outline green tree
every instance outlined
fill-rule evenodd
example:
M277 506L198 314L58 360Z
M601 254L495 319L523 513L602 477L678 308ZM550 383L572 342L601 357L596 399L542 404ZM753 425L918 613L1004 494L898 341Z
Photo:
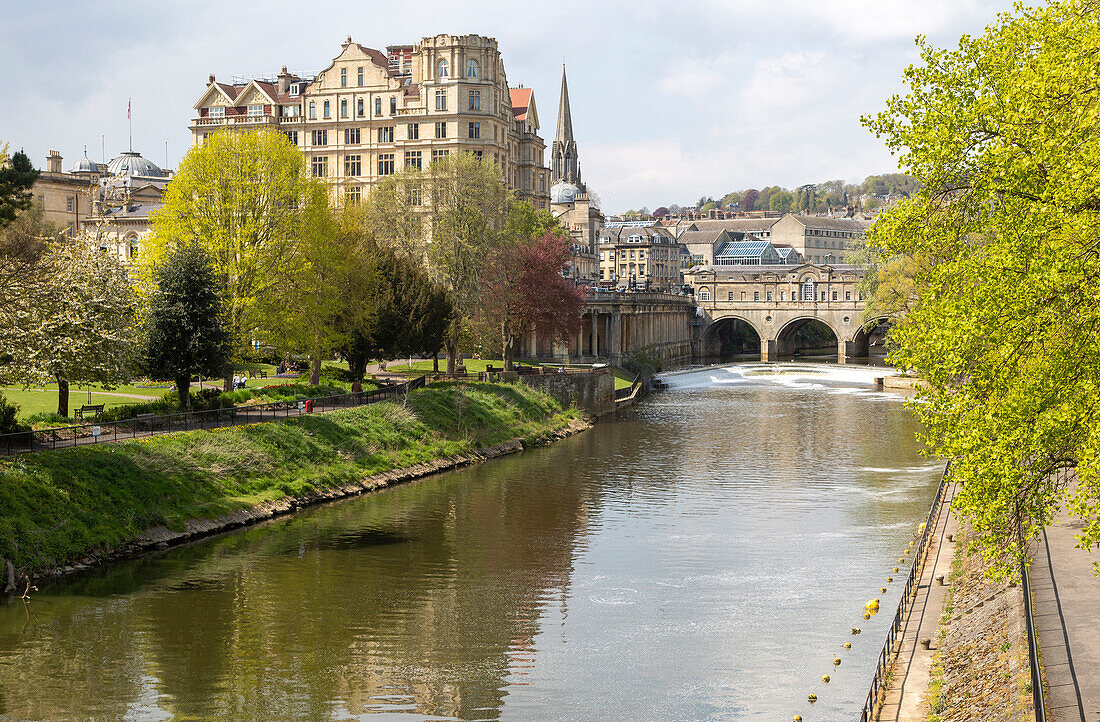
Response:
M447 345L449 373L453 372L463 325L475 314L480 273L486 260L511 243L504 231L513 199L512 193L501 180L499 168L493 161L462 153L443 158L432 163L424 173L431 238L427 251L430 274L451 293L456 313Z
M228 329L234 342L234 361L244 359L253 341L274 337L288 326L282 316L299 273L310 257L302 247L311 234L308 224L313 218L326 220L327 194L323 185L307 173L304 157L282 134L269 131L221 131L187 152L165 193L163 207L153 214L153 233L143 246L142 276L148 287L153 270L174 246L196 244L207 252L222 290ZM226 366L226 390L231 386L232 368Z
M189 403L190 380L193 375L218 376L223 372L231 354L231 339L224 325L224 311L218 283L212 266L205 252L194 244L175 249L157 269L155 275L156 286L150 300L144 354L146 372L155 380L175 381L182 410L187 410Z
M784 190L777 190L769 194L768 201L768 207L770 211L783 213L790 212L795 208L796 199L795 194L790 191Z
M47 271L42 262L50 240L57 237L59 229L45 221L43 205L36 203L17 215L13 221L5 226L0 226L0 327L14 327L19 308L33 302L34 296L33 288L43 280L43 276Z
M9 156L6 143L0 151L0 228L12 222L20 212L30 208L33 201L31 189L39 174L33 167L28 157L21 151Z
M59 386L58 414L67 417L69 389L71 383L100 383L109 386L128 380L136 354L134 319L134 294L124 269L115 258L80 240L51 242L42 260L43 273L29 289L32 301L18 307L14 325L0 331L0 345L12 359L4 374L22 383L35 384L53 381Z
M908 310L892 333L892 363L919 372L925 383L924 402L913 407L926 426L925 440L936 454L953 460L952 475L962 486L952 508L972 522L987 550L1018 549L1017 525L1032 533L1064 504L1082 518L1081 545L1100 546L1100 346L1094 338L1100 319L1100 89L1096 82L1100 52L1100 7L1095 0L1067 0L999 16L980 37L963 36L956 50L936 49L920 37L921 62L904 71L909 94L890 97L886 110L863 121L900 156L901 166L922 185L912 198L884 212L869 234L888 262L898 257L911 259L913 286ZM1075 466L1080 484L1070 495L1060 470Z

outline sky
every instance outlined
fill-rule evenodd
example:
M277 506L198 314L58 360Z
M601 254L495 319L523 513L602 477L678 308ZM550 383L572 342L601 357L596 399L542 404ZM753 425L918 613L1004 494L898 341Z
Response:
M85 151L96 161L128 149L127 102L132 102L133 148L156 163L173 169L190 144L189 122L210 73L220 78L276 73L283 64L293 71L321 71L337 54L346 35L369 47L411 43L438 33L487 35L498 39L510 85L532 87L546 145L554 138L562 62L567 65L573 125L584 180L607 212L693 202L703 195L719 197L734 190L778 184L788 188L834 179L856 182L871 174L897 171L896 159L860 123L860 115L880 111L891 94L902 91L902 70L919 58L913 38L924 34L934 45L955 47L962 34L980 34L999 12L1011 10L1011 0L681 0L677 2L569 0L546 3L419 0L415 2L260 2L256 0L77 0L0 0L0 67L7 68L0 140L26 152L40 168L49 149L60 150L67 170Z

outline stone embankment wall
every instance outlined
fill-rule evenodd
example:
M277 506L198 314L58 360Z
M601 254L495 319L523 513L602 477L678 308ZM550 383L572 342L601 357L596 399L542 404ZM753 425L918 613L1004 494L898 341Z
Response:
M992 582L984 576L990 565L977 550L967 550L973 534L964 525L956 541L958 546L951 576L951 584L939 630L938 650L933 666L929 700L929 719L944 722L970 722L974 720L996 720L1004 722L1021 722L1034 720L1026 627L1024 613L1022 587L1013 582Z
M562 373L526 374L518 376L519 380L531 387L547 393L552 396L566 407L572 406L583 409L594 416L601 416L615 410L615 377L611 368L599 368L591 371Z

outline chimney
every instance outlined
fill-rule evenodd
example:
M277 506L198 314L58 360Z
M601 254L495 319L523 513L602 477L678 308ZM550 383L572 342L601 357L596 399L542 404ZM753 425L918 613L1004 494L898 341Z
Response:
M47 167L47 171L53 173L62 173L62 157L58 150L50 149L46 159Z
M210 74L208 78L208 86L214 83L215 81L215 76L214 74Z
M288 73L286 65L283 65L281 71L277 77L277 81L278 92L281 94L285 94L289 91L289 87L292 76Z

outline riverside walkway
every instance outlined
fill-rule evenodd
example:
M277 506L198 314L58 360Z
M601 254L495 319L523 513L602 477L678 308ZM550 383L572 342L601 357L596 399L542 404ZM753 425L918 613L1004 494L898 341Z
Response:
M1100 578L1093 573L1096 554L1076 548L1075 536L1084 526L1082 520L1063 510L1051 525L1044 530L1033 552L1031 568L1033 603L1046 683L1048 719L1052 722L1100 722ZM1071 493L1076 490L1075 478L1071 483Z
M885 700L877 718L881 722L924 722L927 718L925 699L928 689L933 655L936 649L937 631L948 587L935 580L942 574L945 580L950 572L956 545L946 537L957 533L957 521L951 513L951 505L956 489L953 483L945 493L946 497L929 540L925 565L918 584L915 599L905 616L900 634L900 648L896 657L894 675L887 690ZM931 639L932 643L929 649L922 648L920 639Z

